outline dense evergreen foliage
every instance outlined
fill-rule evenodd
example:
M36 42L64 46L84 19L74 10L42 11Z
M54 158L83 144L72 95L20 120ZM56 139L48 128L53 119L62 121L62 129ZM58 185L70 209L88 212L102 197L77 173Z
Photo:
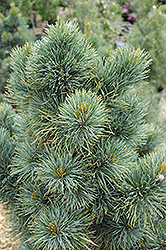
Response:
M165 226L166 194L166 182L165 178L166 164L165 153L157 151L160 133L158 128L146 122L148 103L138 92L138 88L144 79L148 77L149 67L151 60L147 52L137 49L124 47L110 52L109 57L101 59L91 44L78 30L77 26L70 23L57 23L56 26L49 26L43 39L32 44L27 43L22 47L18 47L13 50L11 62L12 72L7 89L8 99L15 108L15 112L8 104L0 104L0 198L4 205L10 212L10 218L13 223L12 233L18 234L21 242L20 249L61 250L81 249L108 250L164 250L166 246Z

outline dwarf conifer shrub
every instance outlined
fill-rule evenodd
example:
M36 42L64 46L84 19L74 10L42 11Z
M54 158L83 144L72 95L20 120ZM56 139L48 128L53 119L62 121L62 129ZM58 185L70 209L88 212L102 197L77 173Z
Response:
M13 225L12 232L20 237L20 249L60 250L83 249L106 250L165 249L165 220L166 184L165 180L166 160L164 152L157 152L157 137L160 133L153 126L145 121L148 103L137 93L137 87L148 75L148 68L151 61L148 54L139 49L129 48L121 48L110 52L108 59L101 59L91 45L78 30L77 26L66 23L57 23L56 26L49 26L43 39L32 44L27 43L22 47L18 47L13 50L11 65L13 71L7 88L8 99L16 109L13 111L9 104L1 104L0 113L0 199L10 214L10 220Z

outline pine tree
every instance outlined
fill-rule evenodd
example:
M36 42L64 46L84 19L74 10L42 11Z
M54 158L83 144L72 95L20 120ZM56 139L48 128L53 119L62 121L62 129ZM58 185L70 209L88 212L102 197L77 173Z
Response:
M166 183L165 179L166 163L165 153L157 151L157 136L161 134L153 125L146 122L148 104L138 93L137 88L148 75L151 60L147 52L137 49L124 47L111 51L108 58L101 59L91 44L79 31L76 25L68 23L57 23L56 26L49 26L43 39L32 44L27 43L22 47L18 47L13 50L11 65L13 69L7 89L8 100L15 106L15 111L7 104L2 104L0 110L0 198L10 215L10 219L13 224L12 233L20 236L20 249L61 250L81 249L108 250L136 250L165 249L166 244L165 227L165 221Z

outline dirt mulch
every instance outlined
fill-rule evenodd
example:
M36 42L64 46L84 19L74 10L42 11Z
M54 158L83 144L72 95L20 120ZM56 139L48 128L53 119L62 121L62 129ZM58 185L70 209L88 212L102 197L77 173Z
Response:
M9 233L10 227L9 222L6 221L5 213L4 212L3 207L0 203L0 250L19 250L18 244L16 240L14 240L14 239Z

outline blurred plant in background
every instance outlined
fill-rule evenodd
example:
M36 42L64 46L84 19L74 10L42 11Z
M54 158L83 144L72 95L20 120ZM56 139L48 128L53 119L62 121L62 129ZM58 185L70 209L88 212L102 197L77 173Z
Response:
M155 84L156 87L159 91L162 90L165 85L166 65L166 14L165 16L166 6L164 5L163 5L158 8L157 8L147 17L143 19L139 19L139 20L135 26L127 41L130 45L144 49L150 53L153 59L153 63L151 67L150 80L151 83Z
M136 20L137 19L137 15L134 11L133 13L131 2L130 4L131 1L129 1L122 4L122 12L123 12L122 16L124 21L128 21L133 24Z
M106 0L105 1L99 0L71 0L67 7L61 7L58 13L59 18L63 20L69 20L73 22L78 23L79 27L82 32L92 43L92 44L98 51L102 56L107 56L109 52L114 46L118 35L119 35L120 25L122 22L121 13L122 15L121 7L116 1L112 1Z
M0 13L4 13L2 14L6 16L9 12L11 7L10 8L10 4L11 2L15 3L16 6L20 7L22 4L22 0L12 0L14 1L10 0L1 0L0 3Z
M35 8L37 12L41 15L43 21L47 20L50 24L53 23L55 23L59 8L60 7L65 7L67 6L67 2L64 0L37 0Z
M163 3L163 2L158 3L160 2L157 0L125 0L127 1L121 0L117 0L117 4L118 2L122 7L123 14L122 15L124 19L124 21L131 21L133 24L137 19L137 18L139 19L144 17L145 19L148 15L150 11L151 13L152 7L153 5L157 5Z
M21 2L21 10L30 28L33 28L33 34L35 37L36 20L36 16L39 14L43 21L50 23L48 24L55 23L57 19L57 14L59 10L60 7L64 7L71 1L65 0L24 0L20 0Z
M10 73L10 61L11 49L15 47L17 45L22 45L28 40L32 40L32 38L27 31L26 24L26 23L20 12L18 7L15 6L14 2L10 3L10 8L8 13L7 16L4 16L3 13L0 13L0 92L3 92L4 88L5 85Z

